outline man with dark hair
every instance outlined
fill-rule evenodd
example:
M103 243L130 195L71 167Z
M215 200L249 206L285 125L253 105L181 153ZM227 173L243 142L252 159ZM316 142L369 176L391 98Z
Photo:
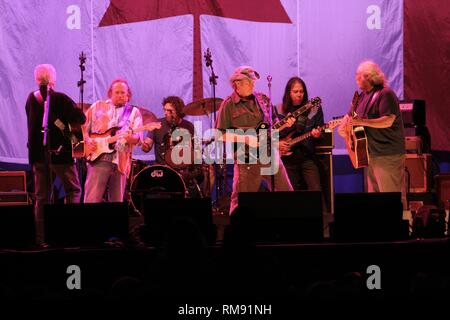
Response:
M163 118L158 119L161 123L161 127L148 133L141 147L144 152L149 152L155 144L155 163L161 165L168 165L182 175L190 197L202 196L199 185L202 181L203 177L201 166L194 164L194 153L193 138L195 133L193 123L184 119L185 115L183 111L185 105L182 99L176 96L167 96L162 102L164 114Z
M185 114L183 112L185 105L182 99L176 96L169 96L164 98L162 103L164 114L163 118L158 119L161 123L161 128L148 132L147 136L144 141L141 147L144 152L149 152L155 144L155 161L157 164L170 165L174 165L175 159L172 159L171 151L174 144L181 141L172 141L178 139L181 140L183 135L183 137L194 136L194 126L191 122L184 119ZM178 133L176 138L174 140L172 136L176 129ZM184 141L187 143L191 143L191 141Z
M30 93L25 106L28 125L28 140L29 162L33 169L35 192L35 214L37 230L37 239L38 243L42 242L43 230L43 205L50 202L52 186L55 176L59 177L64 187L66 203L80 203L81 189L77 171L73 160L69 124L83 124L86 118L81 109L77 108L73 100L65 94L54 90L56 79L56 69L48 63L36 66L34 73L39 90ZM44 136L42 128L48 126L46 145L44 145ZM48 111L45 112L45 102L48 97ZM49 117L45 125L43 119L46 113Z

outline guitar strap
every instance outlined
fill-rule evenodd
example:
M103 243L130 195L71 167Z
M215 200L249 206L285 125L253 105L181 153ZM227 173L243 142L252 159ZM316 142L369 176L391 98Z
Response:
M122 128L127 122L131 114L133 107L133 106L127 103L123 112L119 120L118 125L118 126Z
M367 116L367 114L373 106L380 92L380 90L375 90L377 91L372 92L370 97L367 102L366 105L363 110L363 116Z
M266 122L270 123L270 116L268 108L269 107L272 105L268 102L270 101L265 102L261 93L255 93L255 101L259 109L262 113L263 115L263 121ZM273 114L275 115L275 111Z
M44 105L44 101L41 93L39 90L37 90L33 93L36 100L37 100L39 104L43 106Z

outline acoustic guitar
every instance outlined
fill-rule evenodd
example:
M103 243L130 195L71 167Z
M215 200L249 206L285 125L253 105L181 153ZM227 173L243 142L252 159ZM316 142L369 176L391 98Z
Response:
M369 161L368 142L366 134L363 126L347 126L346 131L346 137L345 141L347 150L351 161L355 169L366 167L369 165ZM352 100L352 113L354 118L358 117L355 111L360 97L359 93L356 90Z

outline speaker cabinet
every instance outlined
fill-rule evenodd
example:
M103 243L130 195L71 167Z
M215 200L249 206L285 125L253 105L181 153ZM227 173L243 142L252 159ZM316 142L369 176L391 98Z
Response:
M401 101L399 105L402 117L403 122L405 127L414 126L426 126L425 100L415 100L407 101Z
M326 207L327 212L332 213L334 212L334 192L333 171L332 152L330 151L328 152L322 152L316 153L317 158L322 190L324 196Z
M406 154L405 167L406 172L405 177L405 189L408 193L412 193L419 192L421 193L430 191L431 187L431 154Z
M49 244L55 246L95 246L104 244L104 242L114 239L127 240L129 232L128 211L128 207L127 203L113 203L106 202L102 203L62 204L50 204L44 206L44 217L45 241Z
M449 207L450 203L450 173L441 173L435 176L436 189L436 192L438 200L438 203L439 207L444 208L447 210L450 209Z
M32 205L10 205L6 206L2 206L0 214L0 248L20 248L29 247L35 245L35 229L34 210Z
M230 227L228 235L242 241L247 241L258 243L286 243L309 242L323 241L322 199L322 194L318 191L294 191L292 192L240 192L238 198L238 207L230 219Z
M408 226L403 223L403 207L401 199L401 192L396 193L335 193L335 210L333 232L333 239L340 241L387 241L404 239L408 237Z
M171 199L159 198L149 198L144 201L144 220L145 224L140 235L147 244L158 246L166 244L168 241L174 244L179 244L185 242L198 240L199 241L204 240L206 244L214 244L216 239L216 229L213 223L211 198L175 198Z

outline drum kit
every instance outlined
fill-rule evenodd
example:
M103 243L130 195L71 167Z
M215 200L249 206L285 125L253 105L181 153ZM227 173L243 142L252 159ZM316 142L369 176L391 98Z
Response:
M144 200L154 198L169 198L211 197L217 177L217 181L221 185L215 192L219 194L217 203L220 203L220 208L215 208L215 213L228 214L227 207L230 203L224 203L225 198L229 198L226 188L226 166L221 164L218 170L212 165L202 164L183 166L177 166L170 162L166 165L159 164L147 165L141 160L133 160L131 179L129 190L129 199L136 213L142 216ZM199 116L211 114L218 109L223 99L218 98L214 99L208 98L189 103L183 110L186 115ZM143 124L158 121L156 116L150 111L143 108L139 108L143 119ZM204 147L213 141L213 139L202 141L202 146Z

